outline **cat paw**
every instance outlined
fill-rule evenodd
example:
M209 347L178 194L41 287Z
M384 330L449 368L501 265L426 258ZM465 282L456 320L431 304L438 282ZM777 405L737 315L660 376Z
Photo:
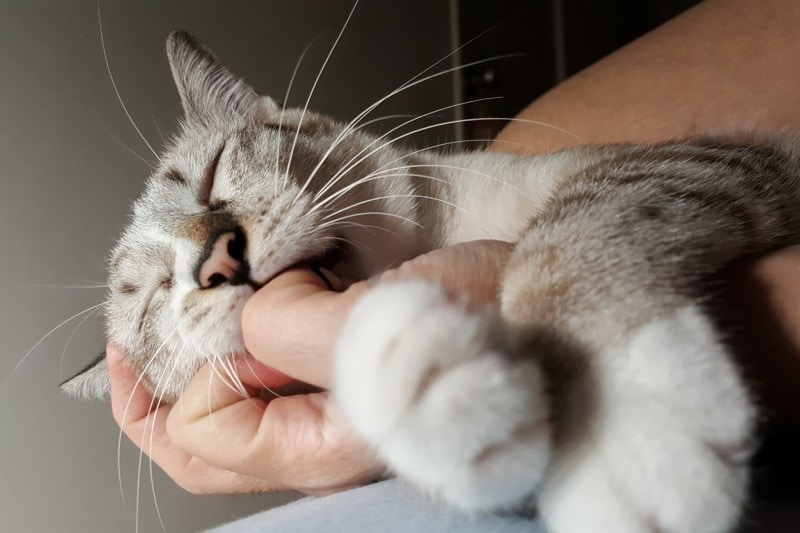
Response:
M607 362L604 371L594 374L596 388L604 392L595 397L592 423L573 430L572 437L554 445L553 458L539 492L539 509L548 529L555 533L579 533L588 531L690 533L730 532L737 524L747 493L748 463L753 447L754 409L724 346L717 340L713 328L700 311L690 307L641 328L627 345L600 356Z
M498 509L529 503L550 457L549 415L539 368L534 363L508 359L509 336L498 317L490 311L473 312L447 295L439 285L421 281L380 283L361 299L348 318L337 343L333 391L347 418L397 473L437 496L468 510Z

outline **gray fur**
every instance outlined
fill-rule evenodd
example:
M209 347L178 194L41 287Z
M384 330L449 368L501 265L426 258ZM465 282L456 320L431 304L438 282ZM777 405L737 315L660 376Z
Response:
M349 131L326 116L294 109L284 110L243 83L186 33L175 33L167 41L168 56L186 116L180 132L162 156L110 261L110 290L106 310L109 337L122 346L146 388L167 401L174 401L201 365L214 358L245 353L238 325L244 303L254 290L291 265L320 255L343 242L347 256L338 268L363 279L433 248L481 238L518 242L504 277L500 316L515 340L506 345L511 360L536 361L546 378L555 452L551 470L561 472L578 459L567 453L602 438L601 419L609 387L659 387L650 381L607 376L609 351L638 341L651 325L706 302L703 282L732 260L800 241L800 163L792 144L755 138L700 139L646 146L621 145L577 148L539 157L482 153L447 155L409 151L360 131ZM212 234L238 226L246 235L251 284L201 289L192 274ZM712 371L727 385L718 396L732 398L743 421L722 443L747 455L752 448L752 404L733 364L723 357ZM104 367L98 367L64 385L69 392L93 396L107 392ZM746 466L731 468L730 492L732 509L741 503ZM738 513L726 509L717 521L697 522L727 529ZM691 360L676 382L695 387ZM553 528L569 531L557 511L545 511ZM547 505L556 484L544 481L541 500ZM656 530L676 530L669 518L660 517ZM215 176L209 176L215 157L220 157ZM353 161L353 169L331 181ZM699 365L698 376L712 367ZM721 409L715 421L729 416Z

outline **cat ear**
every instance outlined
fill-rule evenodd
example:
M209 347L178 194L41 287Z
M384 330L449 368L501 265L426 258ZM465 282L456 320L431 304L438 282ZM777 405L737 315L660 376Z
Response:
M74 397L89 399L100 399L110 392L110 383L108 371L108 366L105 351L91 363L77 374L63 382L60 386L61 390Z
M183 109L188 120L207 126L213 124L243 118L265 118L280 111L280 106L272 99L258 95L252 88L221 64L210 50L199 44L195 38L186 32L176 31L169 35L166 47L171 70L179 93Z

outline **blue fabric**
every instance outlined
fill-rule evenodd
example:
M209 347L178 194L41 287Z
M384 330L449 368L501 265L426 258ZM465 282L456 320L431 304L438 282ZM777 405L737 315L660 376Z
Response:
M260 533L264 532L297 533L341 532L354 533L394 533L413 532L434 533L447 532L470 533L544 533L544 528L530 519L504 515L468 515L441 502L437 502L400 480L390 480L321 498L307 498L223 525L210 531L214 533Z

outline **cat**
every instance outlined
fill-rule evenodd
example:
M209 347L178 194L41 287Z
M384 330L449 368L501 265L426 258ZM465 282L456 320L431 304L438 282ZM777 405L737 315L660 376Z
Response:
M787 140L708 138L649 145L584 146L538 156L478 152L446 154L411 149L316 113L284 106L247 86L186 32L174 32L167 41L168 58L185 115L179 133L165 149L111 257L106 311L108 336L122 346L145 387L166 402L174 402L200 366L215 356L245 353L239 319L247 298L279 273L304 262L364 280L429 250L475 239L497 239L516 243L504 272L499 307L474 309L432 282L414 280L379 283L354 307L339 338L335 356L333 393L350 421L395 472L428 492L472 512L536 507L547 528L556 533L595 531L711 532L732 530L738 522L748 491L748 460L757 442L755 403L705 304L710 297L706 282L733 260L797 242L800 232L800 156ZM110 386L103 357L62 387L77 396L103 396Z

